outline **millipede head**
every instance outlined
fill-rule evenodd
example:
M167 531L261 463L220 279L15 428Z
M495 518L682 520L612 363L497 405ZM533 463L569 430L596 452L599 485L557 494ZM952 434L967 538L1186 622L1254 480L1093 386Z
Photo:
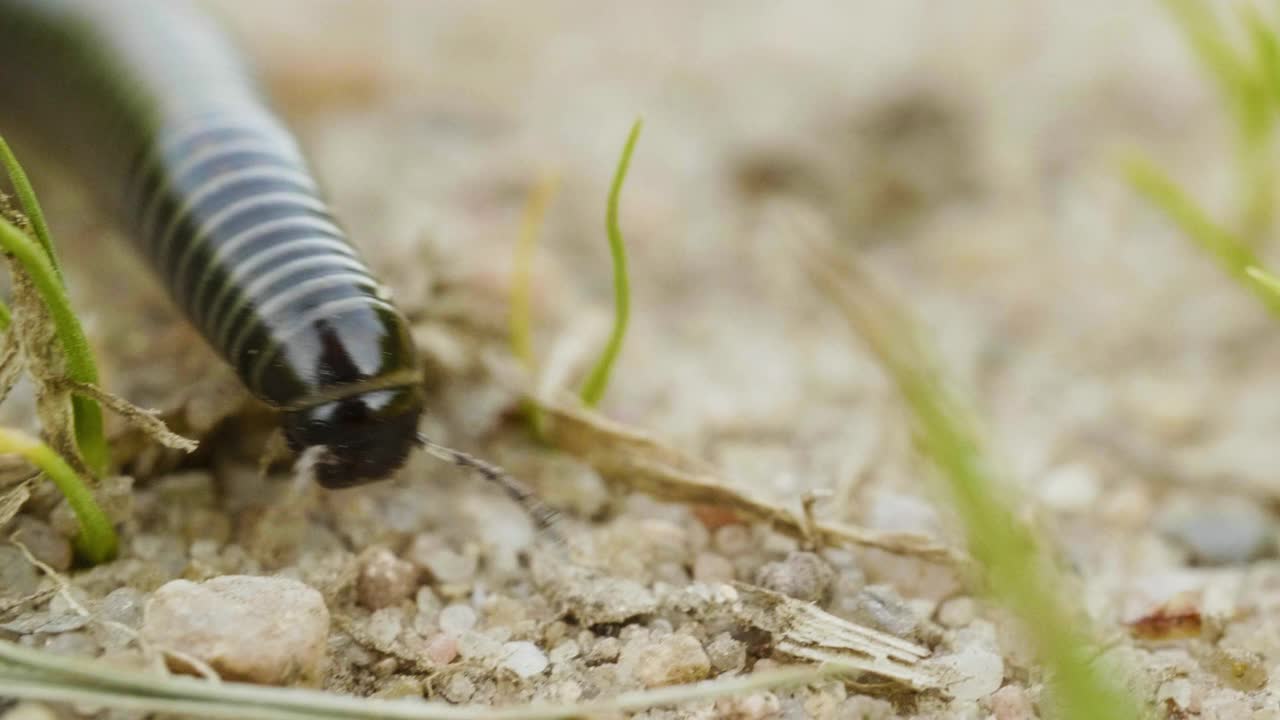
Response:
M315 477L322 486L332 489L352 486L385 479L404 464L410 451L418 446L417 426L424 409L423 393L418 385L363 392L311 407L287 412L283 420L283 430L290 446L295 452L319 447L314 468Z

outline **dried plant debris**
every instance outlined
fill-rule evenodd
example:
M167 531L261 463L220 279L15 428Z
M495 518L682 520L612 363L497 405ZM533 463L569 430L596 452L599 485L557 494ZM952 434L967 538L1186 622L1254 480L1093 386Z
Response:
M66 380L61 383L66 389L80 395L91 397L123 418L152 441L164 447L187 452L194 452L198 446L198 442L172 432L165 424L158 411L140 408L122 398L92 385Z
M811 661L840 664L895 681L913 690L936 689L937 681L926 668L918 664L931 655L929 649L877 630L847 621L825 612L816 606L784 595L741 583L732 586L738 595L732 610L738 619L773 636L774 647L778 652Z
M548 437L555 446L593 466L605 478L661 500L711 506L735 511L746 519L766 522L785 535L826 545L854 545L951 564L963 564L964 556L956 550L923 536L911 533L885 532L829 521L807 522L801 508L789 509L758 500L732 488L716 476L714 469L667 446L643 432L625 426L566 400L535 399L546 412Z
M17 514L22 507L30 498L30 492L27 484L23 483L4 491L0 491L0 529L4 528Z

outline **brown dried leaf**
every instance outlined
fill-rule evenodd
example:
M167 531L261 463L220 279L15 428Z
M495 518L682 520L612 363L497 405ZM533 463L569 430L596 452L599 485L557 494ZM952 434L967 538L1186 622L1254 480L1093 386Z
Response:
M570 399L558 400L535 399L546 412L548 438L553 445L591 465L607 479L663 500L728 508L749 519L771 523L779 531L804 541L809 529L800 513L753 498L730 487L719 479L711 466L688 456L635 429L629 428L582 407ZM812 527L818 542L836 545L858 545L950 564L963 564L962 554L927 537L909 533L890 533L823 520Z

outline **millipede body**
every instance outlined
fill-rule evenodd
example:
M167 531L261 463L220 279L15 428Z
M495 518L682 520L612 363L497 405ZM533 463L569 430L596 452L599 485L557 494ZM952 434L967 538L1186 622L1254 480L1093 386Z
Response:
M30 138L68 167L128 233L183 312L258 398L282 411L284 434L293 449L321 448L314 472L324 486L339 487L380 479L399 467L415 444L423 404L420 372L406 323L331 215L291 134L269 109L241 58L208 20L182 0L0 0L0 133Z

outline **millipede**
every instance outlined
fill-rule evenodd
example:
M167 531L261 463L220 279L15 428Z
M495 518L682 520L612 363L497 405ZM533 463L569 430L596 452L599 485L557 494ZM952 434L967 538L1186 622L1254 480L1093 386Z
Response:
M416 430L424 408L421 371L406 321L348 239L323 198L293 135L270 107L249 66L213 21L183 0L0 0L0 122L23 130L69 170L132 239L180 309L255 396L280 411L285 439L295 452L313 451L315 479L326 488L346 487L385 478L403 465L412 449L423 444L435 454L499 480L527 506L532 496L487 464L427 441Z

